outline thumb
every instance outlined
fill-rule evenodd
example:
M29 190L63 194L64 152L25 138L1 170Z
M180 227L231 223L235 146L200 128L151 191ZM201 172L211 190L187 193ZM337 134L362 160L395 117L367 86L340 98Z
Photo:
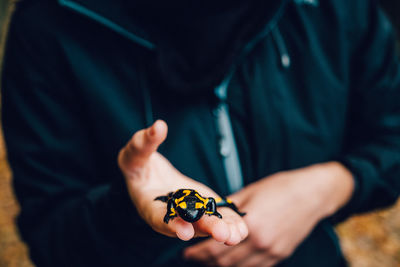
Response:
M166 139L168 128L166 123L161 120L157 120L153 125L148 128L136 132L130 140L126 145L120 152L118 157L118 161L120 168L124 171L135 171L136 168L142 168L146 164L150 157L158 148L161 143Z

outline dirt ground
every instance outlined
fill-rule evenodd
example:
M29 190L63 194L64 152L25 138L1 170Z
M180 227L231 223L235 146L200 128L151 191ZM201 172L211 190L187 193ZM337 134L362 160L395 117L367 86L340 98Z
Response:
M5 159L5 153L3 139L0 137L0 267L29 267L33 266L28 259L26 246L19 239L14 222L14 218L18 212L18 206L13 195L11 187L11 174Z

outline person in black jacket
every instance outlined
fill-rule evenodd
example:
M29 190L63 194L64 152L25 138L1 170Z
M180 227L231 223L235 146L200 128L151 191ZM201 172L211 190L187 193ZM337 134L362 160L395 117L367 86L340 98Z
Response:
M333 226L353 214L388 206L398 198L400 189L400 66L395 53L393 29L375 1L314 0L236 1L179 1L171 3L163 1L39 0L18 2L11 22L2 73L2 122L16 194L21 206L18 224L22 237L29 246L31 258L37 266L193 266L198 265L241 266L346 266ZM228 196L247 214L242 218L228 208L218 208L223 218L205 216L194 225L177 218L165 225L166 204L153 198L181 188L197 189L204 197Z

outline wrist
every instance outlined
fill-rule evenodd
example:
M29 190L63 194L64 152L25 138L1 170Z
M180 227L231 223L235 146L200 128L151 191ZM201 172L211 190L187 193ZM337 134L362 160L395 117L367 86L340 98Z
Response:
M322 183L320 185L318 192L318 196L321 209L321 217L323 218L331 216L335 213L342 207L350 200L354 190L354 179L352 174L345 166L338 162L333 161L331 162L323 163L315 165L314 166L319 174L317 179L321 179Z

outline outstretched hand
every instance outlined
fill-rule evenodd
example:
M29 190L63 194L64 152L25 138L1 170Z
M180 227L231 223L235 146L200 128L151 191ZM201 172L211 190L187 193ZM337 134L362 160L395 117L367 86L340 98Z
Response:
M177 190L183 188L193 189L197 191L202 195L206 197L219 197L212 189L182 174L165 158L157 152L158 146L166 139L167 133L167 126L165 122L158 120L151 127L136 132L119 154L118 159L119 166L124 175L129 194L132 201L141 217L156 231L162 234L173 237L177 237L183 240L189 240L194 237L205 236L210 236L216 241L225 243L227 245L235 245L248 236L248 229L242 218L233 211L227 208L221 208L218 210L222 215L223 219L213 216L203 216L201 219L194 223L187 222L178 217L172 220L167 224L163 222L163 218L167 210L166 204L160 201L154 201L155 198Z

